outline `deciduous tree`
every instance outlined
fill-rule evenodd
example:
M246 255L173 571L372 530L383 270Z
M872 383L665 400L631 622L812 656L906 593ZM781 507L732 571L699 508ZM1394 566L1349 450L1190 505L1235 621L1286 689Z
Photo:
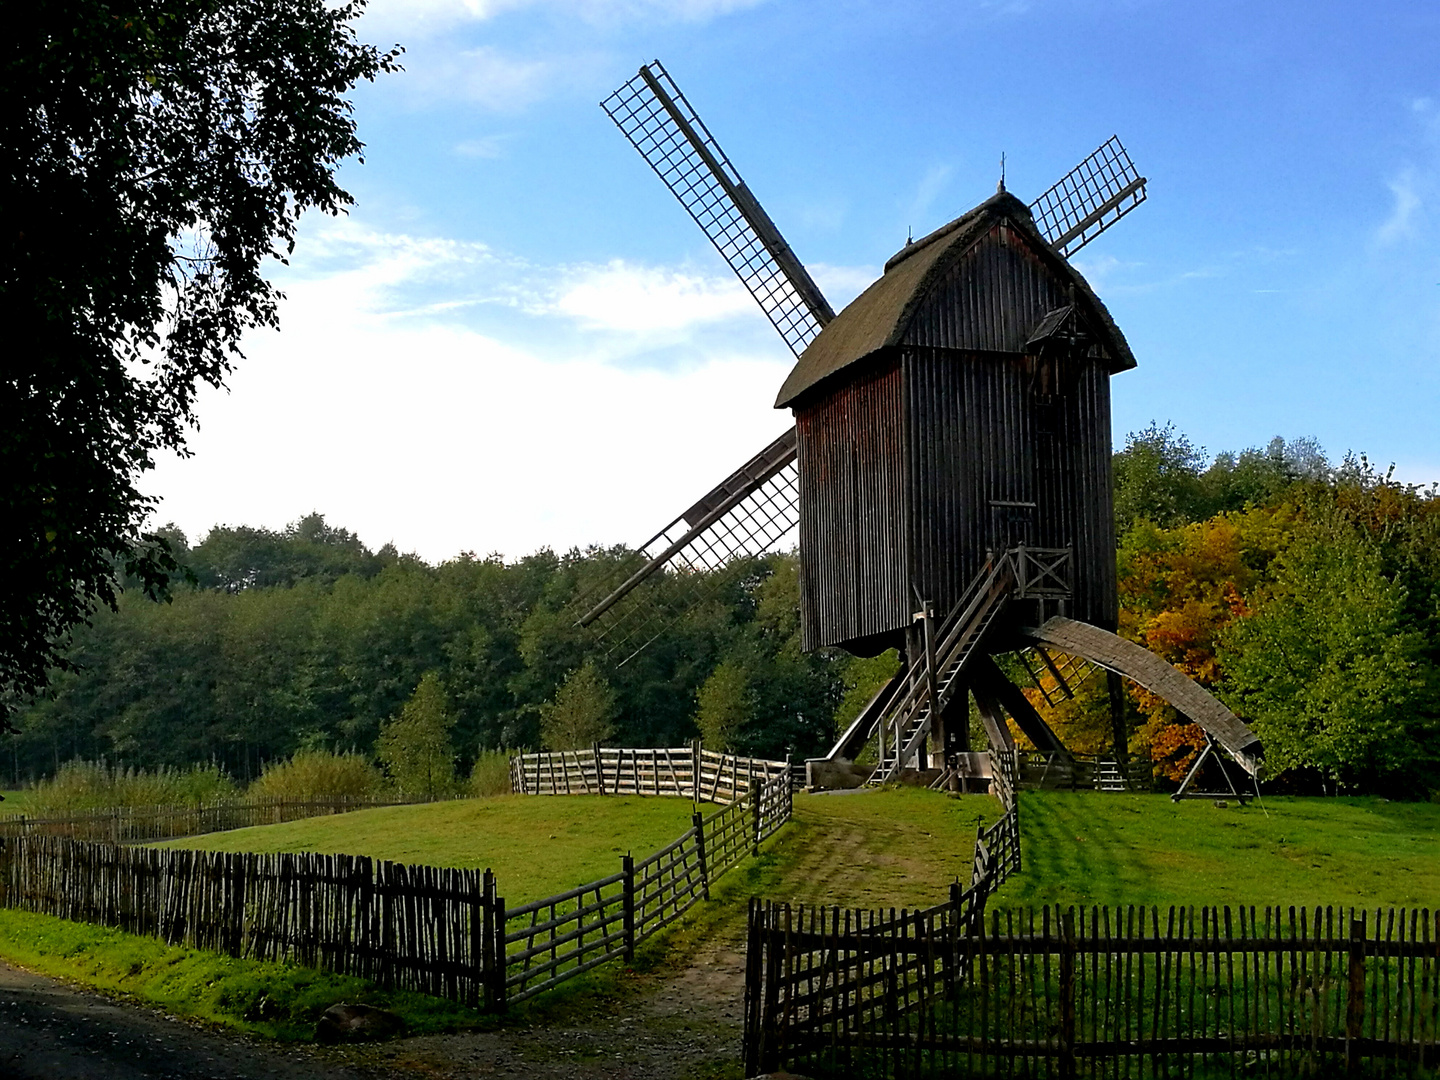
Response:
M66 667L66 636L100 604L114 605L120 571L152 595L161 595L176 562L165 539L141 533L152 503L137 480L161 452L183 451L198 388L223 384L247 329L276 326L279 294L262 273L268 259L288 256L304 211L340 212L352 200L334 179L337 164L361 151L348 94L356 82L395 68L395 55L357 42L351 25L365 0L33 0L11 18L0 80L0 321L5 326L7 356L0 378L0 465L0 722L24 697L44 686L47 669Z

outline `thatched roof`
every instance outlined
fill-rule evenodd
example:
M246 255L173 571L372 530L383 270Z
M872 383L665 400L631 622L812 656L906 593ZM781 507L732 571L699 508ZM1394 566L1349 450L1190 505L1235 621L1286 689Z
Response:
M1037 256L1074 289L1076 305L1088 317L1085 321L1096 328L1114 372L1135 367L1135 360L1121 332L1081 275L1045 241L1034 225L1028 208L1010 193L1000 192L964 215L907 246L886 262L884 275L842 311L809 345L779 391L775 407L783 409L842 370L882 349L902 344L913 316L931 290L966 252L990 232L999 221L1007 218L1015 230L1028 239Z

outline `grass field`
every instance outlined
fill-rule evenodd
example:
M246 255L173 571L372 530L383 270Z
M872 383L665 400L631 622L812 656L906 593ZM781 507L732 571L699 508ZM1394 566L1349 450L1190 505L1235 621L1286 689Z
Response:
M620 855L630 852L639 858L669 843L690 827L692 807L690 800L661 797L503 796L407 806L387 807L181 839L155 846L221 851L346 853L399 862L462 868L492 868L501 894L512 905L544 897L618 871Z
M1209 801L1171 802L1167 796L1037 792L1021 794L1023 873L1006 884L996 899L1007 906L1053 903L1103 904L1285 905L1440 906L1440 804L1391 802L1378 798L1267 798L1261 806L1218 808Z
M28 792L21 790L0 790L0 797L4 797L0 804L0 815L20 813L26 812Z

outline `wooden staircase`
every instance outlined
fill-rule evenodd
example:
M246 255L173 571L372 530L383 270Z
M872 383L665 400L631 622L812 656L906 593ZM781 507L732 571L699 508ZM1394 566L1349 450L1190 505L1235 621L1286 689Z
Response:
M1008 551L985 567L977 576L940 628L935 641L933 669L923 662L911 665L912 676L903 688L894 693L875 724L879 763L866 783L876 787L892 779L902 768L922 766L919 758L930 731L935 710L943 710L960 684L959 678L1017 584L1016 557Z

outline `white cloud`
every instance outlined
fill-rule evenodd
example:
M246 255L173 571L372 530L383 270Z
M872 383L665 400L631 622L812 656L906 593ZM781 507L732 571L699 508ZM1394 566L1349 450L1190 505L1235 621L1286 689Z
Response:
M480 159L498 159L506 157L508 153L507 148L514 136L506 134L497 134L459 141L454 145L453 151L457 156Z
M949 183L954 170L951 165L931 165L925 172L918 183L911 201L906 211L910 220L908 224L915 226L926 219L931 206ZM931 231L927 228L918 228L915 233L919 235Z
M403 91L417 101L430 105L441 99L464 101L496 112L516 112L554 92L557 86L568 82L585 66L582 61L536 60L516 58L489 46L455 52L446 51L431 56L407 70Z
M429 36L469 23L484 22L511 11L538 8L548 9L562 18L578 19L591 24L702 22L760 4L765 0L371 0L360 24L367 35L404 34L410 36Z
M1423 204L1420 188L1421 180L1414 167L1406 167L1398 176L1387 183L1394 200L1390 215L1375 231L1375 240L1379 245L1388 245L1408 237L1413 233L1417 216Z
M717 278L668 269L636 266L616 260L602 267L585 267L574 270L546 309L571 317L589 328L646 333L657 330L674 330L751 313L756 303L736 278Z
M562 548L594 542L639 542L777 435L790 420L770 406L790 363L780 352L752 355L726 348L720 336L691 363L664 368L607 362L617 349L643 347L648 335L710 324L754 302L742 291L691 271L613 264L543 270L475 244L380 233L343 221L327 223L303 239L294 272L286 279L281 333L253 333L227 393L203 394L190 460L163 460L144 486L164 499L155 517L175 521L193 538L219 522L278 526L316 508L376 546L389 541L435 561L465 550L520 555L546 545ZM456 309L505 296L528 326L567 325L582 343L558 348L564 333L495 333L461 324ZM583 338L599 331L608 343L591 349ZM561 282L549 295L533 291L546 279ZM411 291L423 302L403 304Z

